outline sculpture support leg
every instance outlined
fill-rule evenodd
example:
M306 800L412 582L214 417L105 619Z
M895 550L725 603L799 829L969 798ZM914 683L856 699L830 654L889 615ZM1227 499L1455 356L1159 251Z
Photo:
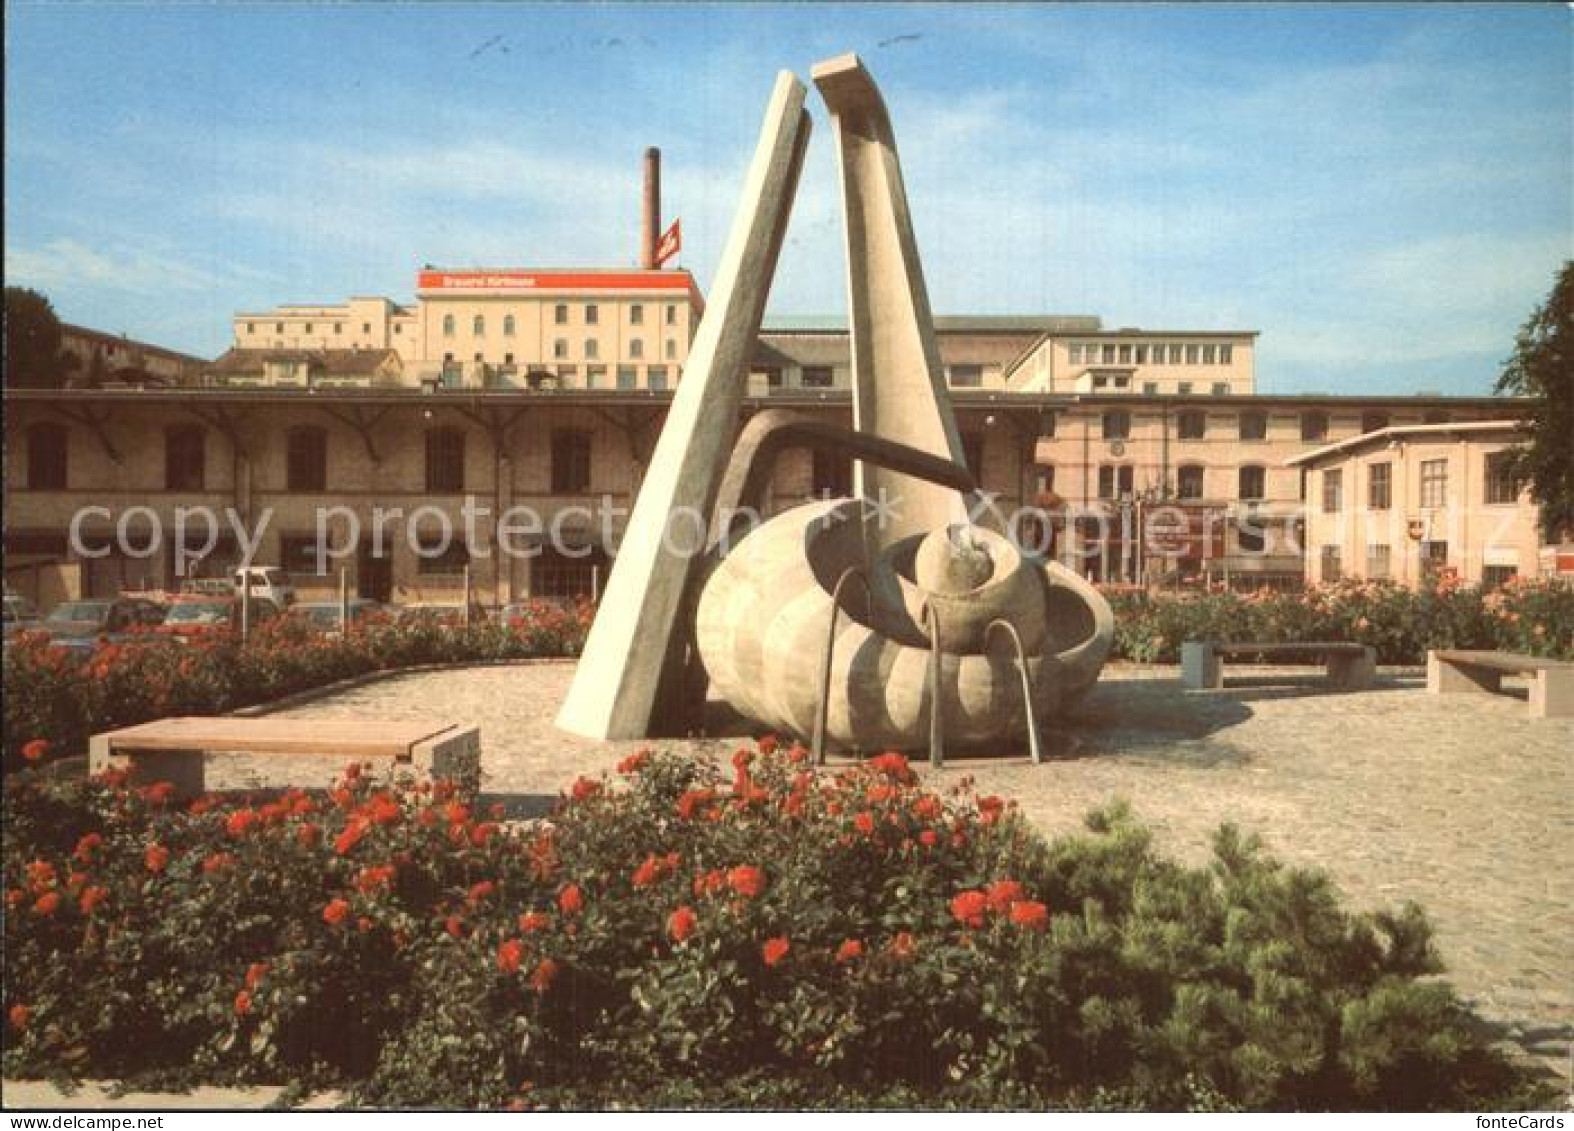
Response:
M599 610L556 724L566 730L592 738L648 737L665 671L682 661L683 648L674 647L674 637L692 630L678 615L705 547L705 530L699 530L692 546L678 544L693 522L678 521L669 532L672 517L707 519L735 431L748 361L753 351L810 131L803 84L787 71L778 77L709 302L632 513Z

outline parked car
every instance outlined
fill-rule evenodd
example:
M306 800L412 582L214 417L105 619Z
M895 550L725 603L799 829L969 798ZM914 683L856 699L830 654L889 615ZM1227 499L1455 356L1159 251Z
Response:
M298 603L290 609L291 615L304 619L315 629L329 633L338 633L341 629L341 606L338 600ZM388 608L380 602L364 598L351 598L348 602L351 623L355 624L385 616Z
M22 595L7 593L4 597L4 622L3 635L8 641L15 633L38 628L40 624L40 617L32 602Z
M280 567L266 566L253 566L237 569L233 575L233 595L238 597L249 588L252 599L269 599L280 609L288 608L296 599L295 590L287 572Z
M397 618L398 624L434 623L444 627L455 627L463 625L465 608L461 602L449 603L426 603L406 605L399 608ZM483 623L489 619L486 611L481 605L471 604L470 609L470 623L475 624Z
M242 610L240 600L233 596L216 597L197 594L178 596L172 603L159 628L159 634L184 644L206 635L240 633ZM270 600L253 599L249 612L252 626L259 625L279 615L279 607Z
M152 639L152 634L146 631L162 623L165 611L152 601L141 597L118 597L86 599L63 602L55 607L41 623L40 628L47 632L50 646L89 651L101 643L116 643Z
M237 583L230 579L220 577L216 578L189 578L180 584L180 593L216 597L231 597L236 594Z

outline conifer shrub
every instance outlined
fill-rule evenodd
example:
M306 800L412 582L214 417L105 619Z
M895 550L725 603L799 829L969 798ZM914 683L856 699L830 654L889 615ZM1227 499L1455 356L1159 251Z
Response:
M730 773L712 761L642 752L623 761L615 776L575 781L549 819L507 823L448 786L394 787L355 771L330 791L171 804L169 789L108 779L57 783L22 775L4 797L6 1076L111 1078L157 1087L243 1082L343 1087L354 1104L496 1108L710 1107L1214 1109L1503 1109L1546 1101L1528 1070L1496 1048L1444 981L1423 914L1413 906L1359 915L1344 909L1326 876L1277 864L1252 837L1221 829L1210 867L1187 868L1160 855L1147 832L1118 804L1089 815L1086 833L1046 842L1001 798L976 795L964 780L945 795L924 788L903 758L889 754L838 772L814 771L805 752L766 740L736 752Z

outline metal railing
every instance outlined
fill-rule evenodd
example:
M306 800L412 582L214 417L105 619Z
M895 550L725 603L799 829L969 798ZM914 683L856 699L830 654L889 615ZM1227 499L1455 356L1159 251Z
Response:
M873 597L864 566L852 566L842 572L833 589L828 631L823 657L812 752L816 765L825 765L826 753L830 683L838 615L841 609L844 590L849 582L856 581L862 585L867 603L866 618L873 624Z

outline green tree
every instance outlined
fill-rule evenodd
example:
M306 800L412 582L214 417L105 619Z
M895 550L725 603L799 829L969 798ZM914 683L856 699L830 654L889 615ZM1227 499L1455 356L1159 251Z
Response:
M1548 542L1574 537L1574 261L1565 261L1544 304L1531 315L1518 334L1515 350L1498 379L1495 391L1536 398L1527 418L1529 442L1517 450L1512 465L1514 473L1530 483L1533 498L1539 503L1542 531Z
M48 299L35 290L7 285L4 292L4 380L9 387L60 387L65 372L60 364L61 324Z

